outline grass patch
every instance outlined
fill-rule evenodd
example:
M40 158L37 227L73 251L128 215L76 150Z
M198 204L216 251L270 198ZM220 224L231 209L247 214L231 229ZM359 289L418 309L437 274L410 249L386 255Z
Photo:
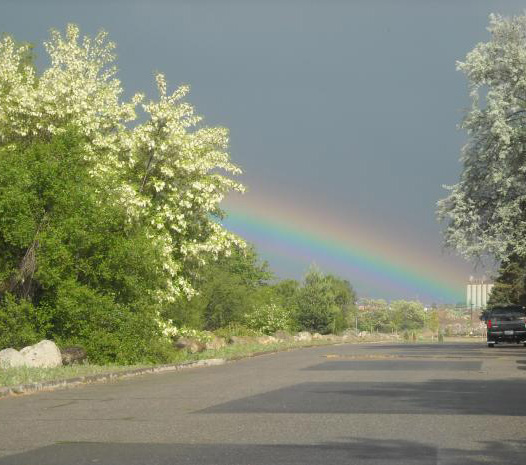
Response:
M319 346L333 345L335 342L323 340L314 340L310 341L300 342L293 341L289 342L273 343L264 345L255 343L243 344L236 344L228 345L220 349L211 351L205 351L197 354L189 355L189 359L194 360L213 358L223 358L227 360L234 359L245 356L248 356L261 353L268 353L304 347Z
M114 365L100 365L80 364L78 365L66 366L51 368L45 368L23 367L0 369L0 387L15 386L13 385L28 384L53 380L59 380L101 373L122 371L130 369L145 367L149 365L134 365L130 366Z

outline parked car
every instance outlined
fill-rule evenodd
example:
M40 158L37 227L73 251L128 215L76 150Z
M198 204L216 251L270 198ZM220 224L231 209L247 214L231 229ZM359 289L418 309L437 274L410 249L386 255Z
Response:
M488 347L494 347L495 344L504 342L507 343L523 343L526 347L526 308L519 306L494 306L486 311L484 315L487 327L487 341Z

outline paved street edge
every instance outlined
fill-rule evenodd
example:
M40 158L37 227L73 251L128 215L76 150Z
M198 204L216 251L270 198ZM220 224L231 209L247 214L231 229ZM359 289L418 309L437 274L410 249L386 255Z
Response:
M269 355L292 350L298 350L319 347L323 347L346 344L376 344L388 342L401 343L399 341L385 340L356 342L342 341L333 341L321 344L311 344L294 347L290 347L280 348L276 350L260 351L244 354L226 359L222 358L216 358L185 362L174 364L158 365L150 367L139 368L114 372L107 372L57 380L42 381L42 382L0 387L0 399L5 397L29 394L45 391L51 391L79 386L99 382L107 382L140 375L176 371L193 368L222 365L227 363L249 358L265 355Z
M15 395L36 393L42 391L50 391L98 382L105 382L140 375L183 370L193 368L221 365L226 363L226 359L218 358L188 362L133 369L116 372L108 372L70 378L59 380L54 380L4 387L0 387L0 398Z

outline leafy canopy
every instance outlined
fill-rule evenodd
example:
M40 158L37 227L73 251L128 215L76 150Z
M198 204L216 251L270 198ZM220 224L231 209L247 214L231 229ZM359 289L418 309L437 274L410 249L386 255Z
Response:
M448 187L449 195L438 203L438 218L446 221L445 244L468 258L490 255L499 260L506 260L511 256L526 257L526 184L524 180L526 173L525 145L526 141L526 15L507 18L491 14L489 29L492 38L487 42L478 44L466 57L465 61L457 63L457 69L465 74L469 83L472 106L460 126L466 131L469 138L462 150L463 169L458 183Z
M192 106L184 101L189 89L184 85L169 94L165 76L159 73L156 78L159 95L156 100L145 101L144 95L136 94L129 102L121 101L123 90L116 76L114 44L107 41L106 33L101 32L94 38L80 36L78 26L68 25L64 35L54 29L49 41L44 44L51 61L50 66L37 76L27 57L30 49L28 45L19 46L9 35L0 41L0 145L11 150L19 144L45 141L74 127L84 138L84 158L91 161L90 174L109 186L106 192L108 203L123 206L127 223L139 223L145 228L152 243L164 252L158 268L165 276L165 288L156 295L159 302L173 302L181 295L193 295L193 289L185 273L188 268L203 265L207 258L214 258L228 251L233 244L243 247L243 241L224 229L217 220L222 215L219 204L228 191L243 191L243 186L228 177L240 173L240 169L231 163L228 152L228 131L223 128L209 128L202 125ZM135 111L139 104L147 117L139 123Z

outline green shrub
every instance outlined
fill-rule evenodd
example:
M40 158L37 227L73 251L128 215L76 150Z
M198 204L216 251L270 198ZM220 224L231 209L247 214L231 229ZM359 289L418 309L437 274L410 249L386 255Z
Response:
M85 140L72 128L46 141L34 141L30 144L0 149L0 336L3 344L18 346L46 337L60 344L77 344L85 347L92 362L103 363L111 362L130 363L152 360L165 350L159 346L159 329L154 320L156 305L155 293L165 289L166 281L160 266L162 253L161 247L151 240L145 227L128 222L124 207L111 201L112 179L102 180L90 174L92 164L85 155Z
M239 323L232 323L225 327L219 328L214 331L214 334L220 337L222 337L228 340L232 336L245 336L256 337L261 335L261 333L255 330L249 328Z
M325 334L335 331L336 321L338 310L335 301L335 297L330 285L323 274L319 270L311 268L305 277L304 285L298 290L298 312L296 316L300 329Z
M45 338L48 329L50 325L49 316L46 312L38 311L30 301L23 299L17 302L14 296L10 294L6 294L0 303L0 350L6 348L11 347L18 350L25 346L34 344Z
M115 302L114 296L102 295L94 290L70 280L62 284L56 294L56 298L53 302L49 302L49 308L53 308L51 336L61 345L80 345L86 349L90 362L99 364L110 363L131 364L141 362L156 361L156 355L162 350L163 342L161 336L161 331L156 321L154 312L145 310L135 310Z
M391 302L391 313L393 322L396 328L400 330L412 330L424 328L425 316L426 316L423 304L417 301L412 301L399 300Z
M258 305L250 313L245 315L245 323L248 328L261 333L269 335L273 334L279 330L283 330L290 331L292 324L292 313L288 310L281 306L271 302L272 303Z

